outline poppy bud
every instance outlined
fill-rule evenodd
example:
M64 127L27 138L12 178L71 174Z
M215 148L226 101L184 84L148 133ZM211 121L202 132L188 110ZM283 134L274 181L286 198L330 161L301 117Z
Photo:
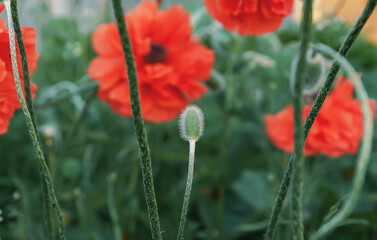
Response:
M187 141L196 141L202 136L204 128L204 118L203 113L201 109L195 105L188 105L183 111L180 116L179 123L180 134L183 139Z

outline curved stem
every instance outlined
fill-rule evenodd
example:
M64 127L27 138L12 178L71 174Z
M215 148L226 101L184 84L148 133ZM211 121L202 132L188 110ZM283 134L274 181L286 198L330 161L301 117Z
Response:
M192 187L193 177L194 166L195 152L195 141L191 140L189 142L189 158L188 171L186 187L181 215L178 233L177 236L177 240L182 240L183 238L184 231L187 214L190 196Z
M19 74L18 70L17 57L16 46L14 32L13 21L11 15L11 9L10 5L9 0L6 0L4 3L6 7L8 17L9 31L9 35L13 76L14 76L17 93L20 101L21 107L25 117L28 128L33 144L35 150L38 158L38 163L39 167L42 172L44 182L48 191L48 196L58 218L59 232L61 240L65 240L65 229L63 219L59 205L55 194L51 177L50 173L43 154L38 135L37 130L35 127L33 119L28 109L27 104L24 98L23 91Z
M283 178L274 206L269 220L269 224L266 232L265 239L269 240L273 239L276 231L276 227L277 223L286 195L288 191L292 175L293 165L294 160L295 162L295 156L293 153L290 158L289 163L285 172ZM339 69L338 62L334 61L331 67L327 76L326 81L324 85L321 89L315 100L311 109L304 123L304 139L306 139L311 128L326 98L329 93L334 82ZM348 34L346 38L342 44L338 52L340 55L345 56L348 52L370 16L374 9L377 3L377 0L369 0L363 12L360 17L356 23L352 28Z
M107 181L108 182L107 187L107 199L108 207L113 226L114 233L115 237L115 240L122 240L122 233L119 221L119 217L116 209L116 205L114 197L115 195L114 191L115 189L115 184L117 177L116 173L114 172L108 176Z
M34 128L37 130L36 120L35 119L30 85L31 83L28 64L26 49L23 38L22 31L19 21L17 5L17 0L11 0L11 14L13 22L14 32L15 30L16 38L21 58L23 78L24 82L24 89L27 106L30 113ZM48 239L53 239L53 230L51 216L52 209L51 208L51 203L48 196L48 189L47 184L43 177L43 171L41 167L39 167L40 176L42 184L42 191L44 214L46 228ZM37 131L37 139L40 143L39 135Z
M128 33L125 20L123 16L123 9L120 0L112 0L113 8L117 22L118 29L120 36L127 67L129 87L131 100L131 109L139 147L139 151L141 160L140 164L141 166L143 183L146 199L153 240L159 239L158 240L162 239L157 205L154 188L152 168L149 146L143 119L142 117L140 104L138 84L136 68L132 50L131 42Z
M303 185L304 163L304 157L303 153L304 143L304 139L302 121L303 91L303 85L306 77L307 55L311 37L312 15L312 0L304 1L301 29L300 34L300 47L299 56L296 69L293 93L294 121L294 154L297 158L293 163L293 173L292 196L292 200L291 204L292 210L292 218L293 222L292 225L293 239L298 240L304 240L304 228L302 212L302 191Z
M328 73L326 81L324 85L317 96L309 113L305 121L304 126L304 135L307 136L324 102L332 87L340 67L338 63L334 61ZM377 3L377 0L369 0L365 8L360 17L348 34L346 38L339 49L338 54L345 56L348 52L356 39L375 8Z
M358 158L356 169L351 190L341 209L327 223L322 225L318 231L312 235L311 239L313 240L320 239L326 236L343 222L353 210L359 198L363 184L364 184L367 167L369 163L372 146L373 136L373 131L372 112L370 108L367 92L366 91L358 77L356 72L348 61L328 46L322 44L318 44L315 49L334 58L345 70L352 81L361 104L363 116L363 139L360 152Z
M20 53L22 66L22 76L24 81L25 95L27 106L33 121L34 126L36 129L36 126L33 106L31 93L31 89L30 85L31 85L28 62L26 50L23 38L22 31L19 21L17 5L17 0L11 0L11 14L13 22L14 30L16 35L16 39L18 44L18 48Z
M225 74L225 81L226 86L224 90L224 106L223 116L224 114L223 128L221 140L221 146L228 146L229 144L232 127L232 111L235 92L234 80L232 75L234 66L235 66L236 62L232 54L229 54L227 60ZM218 214L217 219L218 226L219 238L222 238L224 233L224 221L225 199L225 195L227 190L229 179L227 166L228 164L228 148L225 147L220 150L219 160L220 158L220 175L218 191L218 195L217 210ZM240 45L236 42L234 42L229 52L230 53L239 52L238 46Z

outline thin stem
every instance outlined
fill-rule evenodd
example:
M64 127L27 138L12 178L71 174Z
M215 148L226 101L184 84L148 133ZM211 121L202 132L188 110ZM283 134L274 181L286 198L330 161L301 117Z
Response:
M304 157L303 153L304 143L302 120L303 92L303 86L306 76L307 58L307 54L311 38L312 14L312 0L306 0L304 3L300 35L300 47L299 56L296 69L295 76L293 94L294 120L294 154L297 160L293 162L293 174L292 197L291 208L292 206L292 225L293 239L298 240L304 240L304 228L302 212L302 191L303 185L304 163Z
M131 109L139 147L139 152L141 160L140 164L141 166L143 183L150 222L150 225L152 233L152 237L154 240L158 240L162 239L157 205L154 188L152 166L148 141L141 112L139 93L137 75L135 63L133 55L131 43L127 29L125 20L123 16L123 9L120 0L112 0L114 13L117 21L118 29L120 36L125 59L127 67L129 87L131 100Z
M181 215L178 233L177 236L177 240L182 240L183 238L184 231L188 208L191 191L192 187L193 177L194 166L195 152L195 141L190 139L189 144L189 158L188 171L186 187Z
M313 124L324 102L332 87L340 67L336 60L334 61L328 73L326 81L324 85L317 96L309 113L305 121L304 126L304 135L307 137L311 127ZM352 28L348 34L346 38L342 44L338 52L341 56L346 56L348 52L372 13L377 4L377 0L369 0L359 19Z
M295 162L295 156L296 155L292 154L289 161L287 168L284 174L282 182L280 186L276 200L269 220L269 224L265 236L265 240L269 240L273 239L276 231L277 222L287 193L288 191L292 175L293 165L294 160ZM334 61L331 67L327 76L326 81L324 85L321 89L315 100L311 109L304 123L304 139L306 139L311 128L325 100L331 89L334 82L339 69L338 62ZM370 16L374 9L377 3L377 0L369 0L363 12L360 17L356 23L352 28L341 46L338 52L340 55L345 56L348 52Z
M117 177L116 173L111 173L108 177L107 182L108 180L107 193L107 199L108 207L113 226L114 234L115 236L115 240L122 240L122 233L121 228L119 223L119 219L115 204L115 200L114 196L115 196L114 190L115 188L115 184Z
M22 66L22 75L24 82L25 94L27 106L31 116L35 128L36 128L36 124L35 119L32 99L31 92L31 86L30 88L31 83L29 71L28 61L27 56L26 49L23 38L22 31L19 21L17 5L17 0L12 0L10 1L11 5L11 14L13 22L14 30L16 35L16 39L18 44L18 48L20 53Z
M269 221L265 236L265 240L270 240L274 239L274 235L275 235L278 218L280 214L287 192L288 192L291 179L292 175L294 160L294 155L292 154L290 159L288 165L278 192L278 193Z
M360 152L359 153L356 169L351 190L342 207L326 224L322 225L318 231L312 235L312 240L321 239L333 231L336 227L340 226L353 210L360 196L361 190L365 180L366 171L369 163L372 146L373 136L373 131L372 112L370 108L368 97L367 93L362 83L359 79L356 72L351 65L345 58L329 47L322 44L318 44L315 49L333 57L345 70L352 81L361 104L363 116L363 139Z
M65 229L62 216L58 202L53 188L53 184L51 178L42 150L38 136L37 130L35 127L33 119L28 109L27 104L24 98L23 91L20 78L18 71L17 56L15 39L14 32L13 21L11 15L11 9L10 5L9 0L5 0L4 3L6 7L8 18L9 31L9 35L11 55L13 74L15 81L16 88L18 96L20 101L21 107L25 117L29 132L31 136L32 142L38 158L38 162L39 168L42 171L45 184L48 191L48 196L58 218L59 231L61 240L65 240Z
M238 48L239 44L235 42L231 45L233 46L228 56L227 61L225 75L226 87L224 90L224 105L220 107L224 107L224 121L221 142L221 146L228 146L231 133L231 122L232 118L231 114L235 88L234 87L234 76L232 76L234 66L236 62L232 54L230 54L234 52L238 52ZM220 175L218 193L218 201L217 205L218 217L218 228L219 238L223 237L224 214L225 204L225 194L227 189L228 177L229 179L227 167L228 161L228 148L225 147L221 149L219 159L220 157Z
M40 165L39 168L39 170L41 183L42 187L43 207L44 218L47 236L50 240L54 239L54 232L52 220L52 205L49 197L48 190L47 182L45 180L43 174L43 169Z
M10 2L11 6L11 15L12 17L14 30L16 35L16 39L18 44L18 48L20 53L22 65L22 69L24 84L25 95L26 99L27 107L30 113L34 128L37 130L37 127L34 113L33 104L31 93L31 89L30 85L31 83L28 64L26 49L23 38L22 31L19 21L17 4L17 0L13 0ZM53 230L51 216L52 209L51 208L51 203L48 196L48 189L47 184L43 177L43 171L41 167L39 167L40 176L42 184L42 191L44 214L46 230L48 239L53 239ZM40 143L39 135L37 131L37 141Z

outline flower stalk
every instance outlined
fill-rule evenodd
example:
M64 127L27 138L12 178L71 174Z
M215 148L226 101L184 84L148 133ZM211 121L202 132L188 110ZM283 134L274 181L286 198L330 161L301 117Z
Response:
M293 173L292 196L291 206L292 210L292 225L293 239L298 240L304 240L304 226L302 212L302 195L304 168L304 157L303 153L304 143L304 139L302 121L303 91L303 87L306 75L307 61L307 53L309 48L311 37L312 13L313 1L311 0L304 1L302 20L300 34L300 48L298 60L294 79L293 96L294 118L294 148L293 152L296 157L295 161L293 163Z
M145 194L153 240L162 240L157 204L156 200L153 180L153 176L151 159L149 146L146 132L141 112L139 93L138 82L136 68L132 50L131 42L129 36L126 25L126 22L123 15L123 8L120 0L112 0L114 12L120 36L128 73L130 95L131 101L131 109L139 147L139 151L141 160L140 164L141 166L144 191Z
M290 158L287 168L284 174L283 179L278 192L269 221L269 222L265 236L265 240L270 240L274 239L277 224L280 213L285 200L286 195L288 191L292 176L293 164L296 157L294 153L293 153ZM340 67L338 63L334 61L330 69L328 74L324 85L317 96L309 113L305 120L303 129L304 133L304 140L306 139L311 128L325 100L331 89L336 77ZM338 54L345 56L349 51L354 42L360 33L365 24L371 15L377 3L377 0L369 0L364 10L358 20L347 35L340 48Z
M107 202L110 215L113 224L113 228L115 239L116 240L122 240L122 233L121 226L120 226L118 213L116 207L115 198L115 185L117 178L117 174L113 171L107 178Z
M315 49L334 58L343 68L352 81L357 94L356 94L360 101L363 115L363 138L360 151L358 157L357 164L351 190L339 211L326 223L321 226L319 230L312 235L311 239L314 240L320 239L326 236L342 223L347 218L354 208L360 196L362 187L364 183L367 169L370 160L370 156L372 148L373 134L372 112L369 104L367 92L352 66L345 58L329 47L322 44L317 44Z
M6 0L4 3L6 8L8 19L11 56L12 68L17 92L21 107L25 117L28 128L33 144L35 150L37 155L40 173L43 177L42 182L43 191L47 190L47 195L49 199L44 201L45 203L51 205L54 210L56 214L58 219L59 233L59 240L65 240L65 228L59 204L57 200L49 170L45 160L36 126L35 121L34 115L31 115L27 103L24 98L23 87L22 89L21 80L19 74L17 60L17 54L16 47L14 26L13 22L13 18L18 18L17 15L12 18L12 14L17 14L16 10L11 11L10 1ZM26 54L25 47L23 43L22 46L19 46L21 56L27 64L27 59L26 55L21 54ZM48 236L52 239L52 234L51 219L45 219L48 225ZM30 78L29 81L29 89L25 89L26 93L29 90L30 102L31 100L30 83ZM48 210L44 217L49 218L51 212ZM32 102L29 103L29 107L33 108L32 107ZM12 0L12 6L15 4ZM23 47L25 51L21 51ZM19 22L18 27L20 31ZM27 93L24 94L27 96Z
M16 35L16 39L19 47L19 51L21 56L22 69L24 82L25 94L26 101L28 109L32 118L34 126L36 129L36 124L34 115L34 111L31 93L31 86L30 88L31 83L28 63L26 50L24 42L21 28L18 15L17 0L12 0L10 1L11 7L11 15L12 17L14 30Z
M189 201L192 187L193 177L194 166L195 152L195 141L191 140L189 142L189 158L188 171L186 187L185 191L184 198L181 215L178 232L177 236L177 240L182 240L184 232L185 224L187 216Z
M17 4L17 0L10 1L11 10L11 14L13 22L14 32L15 32L19 50L21 58L22 68L24 83L24 91L28 110L29 110L31 118L33 122L34 129L37 131L37 127L35 118L32 98L30 85L31 85L26 49L23 38L21 26L19 21ZM43 170L40 165L39 168L40 177L42 184L42 194L43 200L44 216L47 235L49 239L53 239L54 234L53 229L51 216L52 212L52 208L50 200L48 196L48 188L47 183L44 179L43 174ZM37 132L37 139L40 144L39 132Z
M187 215L190 196L192 187L194 166L195 156L195 145L196 143L202 135L204 130L204 117L202 112L200 108L194 105L188 105L183 111L180 116L179 123L179 127L181 138L189 142L189 156L188 173L186 187L181 215L177 237L177 240L183 240L184 231Z

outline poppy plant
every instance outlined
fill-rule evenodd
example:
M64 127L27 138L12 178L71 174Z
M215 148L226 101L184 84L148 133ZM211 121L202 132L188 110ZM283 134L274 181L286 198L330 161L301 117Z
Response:
M268 33L277 30L282 23L283 18L287 17L292 12L293 4L293 0L204 0L205 5L211 16L223 24L224 27L229 31L236 31L240 34L245 35L255 35Z
M4 20L0 16L0 134L4 134L8 129L9 121L13 116L15 109L21 108L19 101L12 72L12 66L10 56L9 37L9 33ZM36 68L39 55L35 48L36 44L36 30L32 28L26 27L21 27L22 32L24 39L28 60L30 70L30 74L34 72ZM34 92L37 88L35 84L31 84L32 95L34 95ZM21 61L19 51L17 54L18 66L21 66ZM0 13L4 10L4 6L0 4ZM21 67L19 73L22 79L22 72Z
M353 93L354 87L349 79L339 76L336 85L325 101L308 135L304 149L304 155L309 156L320 154L326 155L332 157L338 157L344 154L357 154L363 133L363 118L360 101L354 98ZM265 125L267 134L275 146L289 153L292 153L294 142L293 138L294 132L293 107L290 105L283 110L274 115L270 114L265 116ZM311 110L311 105L307 105L303 107L302 116L304 120ZM373 114L376 108L376 104L374 100L368 100Z
M199 43L200 39L192 36L192 27L190 23L190 14L179 5L175 5L165 10L158 10L158 2L142 1L134 10L127 13L125 18L133 49L134 57L136 64L140 94L141 109L144 120L152 122L163 122L171 120L176 117L189 102L200 98L207 90L200 80L205 80L209 78L211 69L214 63L214 52ZM99 83L98 95L101 100L110 104L114 112L124 116L131 116L130 96L128 84L128 76L119 34L114 22L99 25L94 32L92 38L93 47L98 56L92 60L88 69L88 75Z

